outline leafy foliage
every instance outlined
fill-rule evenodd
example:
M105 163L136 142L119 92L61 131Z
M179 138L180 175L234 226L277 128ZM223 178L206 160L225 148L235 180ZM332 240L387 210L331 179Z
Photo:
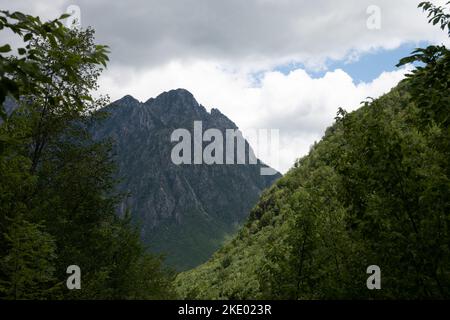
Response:
M8 299L91 299L168 298L173 296L170 285L172 274L161 266L161 258L147 254L129 218L120 219L114 210L121 196L114 191L116 182L114 178L115 166L111 158L111 144L107 141L93 141L88 127L105 116L99 111L108 101L108 97L95 98L92 94L97 88L97 80L107 60L107 47L94 44L94 30L66 29L60 20L66 16L44 24L37 18L16 12L11 14L2 10L0 29L8 28L20 36L26 44L25 48L19 48L18 55L1 56L1 102L13 102L16 106L10 114L3 113L3 122L0 126L0 297ZM67 267L74 264L80 266L82 273L82 290L68 290L65 285ZM11 51L10 45L1 46L2 53Z
M449 34L450 36L450 14L447 6L450 5L450 1L446 3L446 6L439 6L435 5L428 1L419 3L418 7L423 9L423 11L428 11L428 18L429 18L428 22L434 25L439 24L442 30L448 29Z
M25 47L17 49L19 56L9 55L3 55L12 51L11 45L5 44L0 46L0 102L2 106L6 96L11 95L17 99L26 91L32 92L37 95L43 91L51 88L58 89L62 82L54 82L55 78L60 77L64 80L75 80L64 83L74 83L82 80L79 70L79 64L89 62L105 66L108 59L107 55L108 51L106 46L93 46L90 51L85 51L85 56L73 50L61 50L61 48L76 48L75 42L80 40L73 36L69 30L65 28L61 20L68 18L66 14L52 21L42 23L39 18L17 12L1 11L0 13L0 30L8 29L18 36L23 40ZM49 63L48 58L59 56L58 65L59 73L53 75L45 66ZM35 44L36 40L47 46L47 50L40 50ZM71 104L71 96L58 97L67 104ZM1 113L3 118L7 117L2 108ZM79 95L79 104L84 96Z
M413 55L404 58L399 62L398 66L404 65L408 63L417 62L423 64L415 69L411 74L407 75L407 82L411 88L410 92L414 101L418 107L421 119L421 125L431 125L435 123L440 126L448 127L450 121L448 107L450 104L450 98L448 94L450 87L450 78L446 75L450 74L450 51L444 46L428 46L427 48L414 50ZM429 21L435 25L440 24L442 30L446 29L450 37L450 14L446 8L434 5L429 2L423 2L418 5L424 10L428 12ZM446 5L450 5L449 1Z
M9 231L5 236L6 243L10 248L8 254L2 258L0 264L3 271L6 275L6 280L2 280L0 284L0 291L3 297L18 299L36 299L49 297L56 288L54 274L55 270L54 265L56 247L53 238L47 233L41 231L41 226L28 222L20 217L17 217L12 223Z

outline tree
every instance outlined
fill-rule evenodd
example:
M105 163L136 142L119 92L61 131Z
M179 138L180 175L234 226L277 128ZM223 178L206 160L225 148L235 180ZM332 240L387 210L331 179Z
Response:
M137 232L127 219L119 219L115 210L121 196L115 190L115 167L109 141L94 141L90 129L91 124L105 116L101 109L108 101L108 97L94 98L93 93L97 88L97 80L107 62L107 47L95 44L93 29L69 30L61 22L66 16L44 24L37 18L16 12L12 14L2 11L0 29L8 28L19 35L26 44L25 48L17 50L19 55L1 56L1 93L14 103L13 111L7 115L3 111L3 122L0 126L1 145L0 162L0 232L0 268L1 297L25 299L34 298L98 299L160 297L170 293L170 274L161 268L161 259L146 254ZM69 290L62 285L67 278L66 267L77 264L82 270L82 290ZM148 274L137 273L137 267L146 270ZM3 52L11 51L10 45L4 45ZM140 285L131 289L129 282ZM148 290L158 290L153 296ZM168 286L157 286L156 282Z
M2 257L0 261L0 265L7 280L0 281L0 291L3 298L10 299L42 299L50 297L53 290L56 288L54 274L55 270L54 263L56 246L53 238L47 233L42 230L42 226L28 222L18 215L12 222L4 236L6 244L9 248L7 255Z
M12 50L9 44L0 45L0 101L2 118L7 118L2 105L9 94L18 99L26 92L40 93L43 89L47 90L51 87L57 89L59 84L54 82L55 77L77 77L78 61L72 59L77 57L77 52L72 52L68 59L59 59L59 74L49 74L45 68L41 68L48 62L49 53L53 51L53 55L62 47L70 45L74 38L70 36L70 31L64 27L62 21L70 16L65 14L54 20L42 23L39 18L24 14L20 12L10 12L2 10L0 13L0 30L8 29L17 35L23 40L25 47L17 48L18 56L4 56L5 53L10 53ZM99 63L105 66L108 59L106 46L96 46L94 50L89 53L89 59L95 64ZM45 41L49 50L45 51L39 50L32 43L37 41ZM68 104L72 97L67 96L59 98ZM61 53L69 53L64 51L59 51Z
M444 46L438 46L432 45L425 48L420 48L415 50L411 56L401 59L397 66L401 66L410 63L417 62L421 64L410 73L405 81L409 87L411 98L418 107L419 115L422 126L427 126L435 124L441 127L448 128L450 123L450 118L448 110L450 103L450 96L447 94L450 89L450 51ZM428 12L429 22L435 25L439 24L442 30L447 30L450 37L450 15L444 6L436 6L429 2L420 2L419 7ZM448 10L450 7L450 2L447 2Z

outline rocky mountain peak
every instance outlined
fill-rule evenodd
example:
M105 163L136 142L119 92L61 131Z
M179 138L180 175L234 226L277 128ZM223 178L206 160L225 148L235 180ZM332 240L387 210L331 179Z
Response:
M139 101L132 96L130 95L125 95L125 96L118 100L113 103L115 103L123 105L129 105L133 104L140 103Z
M114 108L109 108L110 117L97 126L94 131L94 136L99 139L112 138L115 142L116 161L118 165L119 191L130 195L120 204L119 215L124 214L126 209L130 209L133 220L141 226L141 236L145 243L151 247L153 251L167 254L167 262L179 270L184 270L206 261L228 235L235 231L236 226L244 222L262 191L273 183L280 175L260 176L260 165L206 165L174 164L171 160L171 152L174 145L170 140L172 131L178 128L193 129L194 121L202 121L203 130L215 128L223 132L227 129L237 129L236 125L216 108L209 112L197 102L192 94L183 88L165 92L143 103L130 96L126 96L112 104Z
M174 105L174 104L186 106L196 107L199 105L192 93L185 89L180 88L178 89L170 90L162 93L155 98L151 98L145 102L148 103L155 103L169 105Z

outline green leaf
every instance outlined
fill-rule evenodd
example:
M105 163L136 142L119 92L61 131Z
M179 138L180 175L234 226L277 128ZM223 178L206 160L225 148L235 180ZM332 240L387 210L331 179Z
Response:
M66 19L71 16L70 14L66 13L64 14L63 14L57 19L62 20Z
M26 42L32 39L33 35L32 33L28 33L24 36L23 40Z
M4 45L0 47L0 51L1 53L5 53L11 51L11 48L9 44L5 44L7 45Z

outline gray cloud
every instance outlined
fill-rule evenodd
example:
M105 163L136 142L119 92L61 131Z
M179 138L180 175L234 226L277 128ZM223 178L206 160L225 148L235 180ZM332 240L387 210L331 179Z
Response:
M373 0L356 0L338 1L322 0L310 1L288 0L226 0L137 1L92 1L84 0L78 2L81 7L84 25L93 25L96 29L100 40L110 44L113 52L112 56L118 63L139 66L145 64L149 66L163 63L176 59L212 59L241 64L256 62L282 63L291 60L321 60L327 58L341 58L351 50L367 50L374 47L395 46L405 41L417 41L425 38L426 21L412 0L392 1L377 1L382 11L382 30L369 30L366 26L368 6L373 4Z
M83 26L92 26L96 29L98 41L110 45L112 52L112 63L137 68L156 66L173 60L188 60L210 59L234 65L243 65L255 67L273 65L291 61L299 61L313 63L327 58L336 59L342 58L351 51L363 51L379 47L394 47L406 41L435 40L439 37L437 31L435 38L427 25L425 17L416 7L418 1L404 0L350 0L344 1L322 0L309 1L293 0L150 0L112 1L108 0L52 1L47 0L33 1L18 0L14 2L1 0L1 7L29 10L45 15L53 14L64 11L70 3L81 7L82 21ZM366 28L367 15L366 10L372 4L378 5L382 11L382 30L370 30Z
M403 75L401 70L383 74L369 84L355 84L350 76L341 71L333 71L319 79L314 79L301 69L295 70L288 75L272 72L271 68L287 62L303 63L312 66L328 59L347 59L375 48L395 48L403 43L420 41L441 42L447 39L444 33L427 23L425 15L416 8L419 0L313 0L129 0L125 1L97 0L0 0L0 8L26 12L47 19L54 18L65 11L68 6L74 4L80 7L82 25L95 27L98 42L109 45L112 51L109 67L100 80L100 91L111 95L113 100L129 93L143 101L166 90L181 87L189 89L201 103L208 107L217 107L242 128L275 128L281 131L280 155L281 163L277 168L284 171L291 166L296 158L307 153L310 145L322 136L324 131L332 122L338 106L355 109L366 96L377 97L396 85ZM381 8L381 30L369 30L366 26L368 15L366 11L371 4ZM255 84L254 74L259 75L262 80ZM4 37L1 42L9 40Z

